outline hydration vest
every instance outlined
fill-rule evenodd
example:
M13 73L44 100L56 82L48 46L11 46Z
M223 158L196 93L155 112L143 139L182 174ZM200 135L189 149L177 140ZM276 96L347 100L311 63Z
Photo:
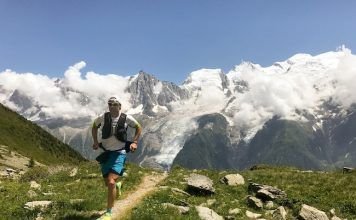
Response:
M126 142L127 140L127 134L125 126L126 118L126 114L122 113L121 113L115 128L114 135L119 141ZM112 132L112 119L109 111L104 114L104 125L102 129L102 139L107 139L111 136Z

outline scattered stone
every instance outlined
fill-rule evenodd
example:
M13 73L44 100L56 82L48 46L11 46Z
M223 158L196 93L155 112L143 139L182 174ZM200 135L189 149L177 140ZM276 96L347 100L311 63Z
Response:
M10 168L6 168L6 172L10 174L13 173L18 173L18 171L14 169Z
M274 209L272 216L274 220L286 220L287 213L283 206L278 207L275 211Z
M250 182L248 188L249 191L255 193L257 197L265 201L268 200L280 199L284 199L287 198L287 194L283 191L277 188L271 186L254 183Z
M72 177L76 176L78 172L78 168L76 167L74 168L73 168L70 172L69 176Z
M197 191L201 192L202 193L212 194L215 193L215 190L213 186L213 181L209 178L205 176L197 174L191 174L187 182L189 188L196 192Z
M230 186L234 186L241 185L245 184L245 181L243 177L239 174L229 174L220 179L221 182L226 184Z
M335 216L336 214L334 207L333 209L332 209L329 211L331 215L331 216Z
M264 207L269 210L274 209L274 205L273 201L266 201L265 206Z
M206 207L199 206L195 206L196 209L200 218L200 219L205 220L224 220L224 218L216 213L216 212Z
M334 216L330 219L333 220L342 220L342 219L336 216Z
M43 192L42 194L45 196L51 196L56 195L56 193L50 192L46 192L48 193Z
M33 198L37 196L37 193L35 191L31 190L30 189L27 193L27 195L29 198Z
M189 212L190 208L185 206L179 206L169 203L163 203L162 206L166 208L169 207L174 208L178 210L180 214L185 214Z
M43 211L47 208L52 204L52 201L34 201L30 202L27 202L24 207L26 209L30 210L34 210L38 208L42 211Z
M79 179L75 180L75 183L79 183L81 180L82 179Z
M247 199L248 205L253 208L261 209L263 208L263 204L261 200L253 196L248 196Z
M299 217L304 220L328 220L328 218L325 212L319 210L313 207L309 206L305 204L303 204L301 209L299 213Z
M242 211L238 208L234 208L236 209L231 209L227 212L231 215L236 215L240 213Z
M249 219L257 219L263 215L261 214L259 214L251 212L247 210L246 211L245 213L246 215Z
M41 186L40 184L39 184L35 181L31 181L30 184L30 188L31 188L35 189L40 190Z
M343 173L348 173L353 171L354 169L355 168L347 167L343 167Z
M172 192L174 192L182 194L188 196L192 196L190 194L180 189L176 188L171 188Z

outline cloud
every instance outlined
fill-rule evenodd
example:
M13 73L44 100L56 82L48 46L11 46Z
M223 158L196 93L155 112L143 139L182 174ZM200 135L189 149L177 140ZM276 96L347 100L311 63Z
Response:
M356 56L355 56L350 53L341 59L339 64L337 68L332 72L332 76L334 80L335 84L335 93L334 97L336 102L341 104L345 107L349 107L351 104L356 103L356 95L355 91L356 79Z
M68 119L89 116L96 116L104 111L106 107L106 100L113 95L119 98L123 105L123 109L127 109L131 107L129 101L130 95L124 91L128 84L128 78L112 74L105 75L92 72L87 72L83 79L81 70L87 65L82 61L70 67L65 72L62 80L61 87L56 86L55 81L57 79L43 75L31 73L19 73L9 70L0 73L0 84L4 90L9 93L1 96L0 97L2 102L11 95L14 90L16 89L27 96L32 98L38 104L43 107L43 111L46 115L54 117L63 117ZM80 101L87 95L90 101L87 105L83 106Z

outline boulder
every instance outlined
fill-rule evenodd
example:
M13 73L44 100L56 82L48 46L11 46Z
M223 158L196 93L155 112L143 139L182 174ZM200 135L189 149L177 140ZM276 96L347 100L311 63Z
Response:
M24 207L26 209L30 210L41 209L39 210L43 211L49 207L52 203L52 201L33 201L31 202L27 202Z
M261 200L253 196L248 196L247 198L247 202L250 207L254 208L261 209L263 208L263 204Z
M325 212L319 210L313 207L309 206L305 204L303 204L301 209L299 213L299 218L305 220L329 220Z
M286 220L287 213L284 207L282 206L278 207L275 211L274 209L272 216L274 220Z
M186 206L179 206L169 203L164 203L161 205L165 208L170 207L178 210L180 214L185 214L189 212L190 208Z
M187 184L188 184L188 188L194 192L197 192L211 194L215 193L215 190L213 186L213 181L209 178L205 176L197 174L191 174L188 179Z
M212 210L206 207L198 206L195 207L197 211L200 218L200 219L205 220L224 220L224 218Z
M245 184L245 181L243 177L239 174L229 174L220 179L221 182L226 184L232 186L242 185Z
M252 219L257 219L263 215L261 214L259 214L251 212L247 210L246 209L245 215L246 213L247 218Z
M283 199L287 198L287 194L283 191L275 187L250 182L248 188L249 191L255 193L257 197L265 201L268 200Z

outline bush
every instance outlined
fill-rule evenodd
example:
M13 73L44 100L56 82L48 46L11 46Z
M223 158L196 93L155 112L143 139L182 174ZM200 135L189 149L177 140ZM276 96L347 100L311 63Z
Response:
M49 173L47 169L47 168L42 167L38 166L28 170L21 178L21 181L26 182L34 180L34 181L38 181L44 179L48 177Z

